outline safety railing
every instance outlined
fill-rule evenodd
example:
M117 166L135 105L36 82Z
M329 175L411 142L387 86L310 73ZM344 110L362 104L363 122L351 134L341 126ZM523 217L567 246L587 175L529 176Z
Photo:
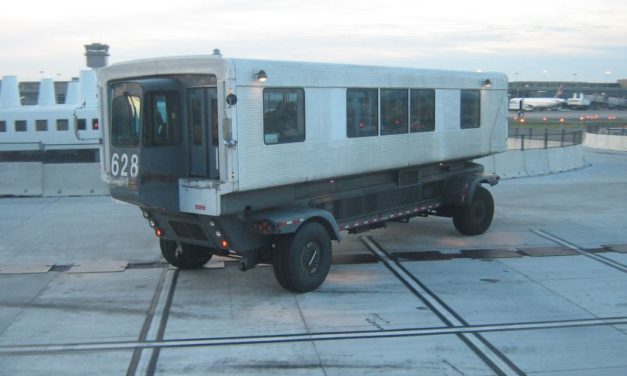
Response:
M583 130L572 130L562 129L556 130L532 128L513 128L513 133L508 135L508 148L520 150L557 148L582 144L583 140Z

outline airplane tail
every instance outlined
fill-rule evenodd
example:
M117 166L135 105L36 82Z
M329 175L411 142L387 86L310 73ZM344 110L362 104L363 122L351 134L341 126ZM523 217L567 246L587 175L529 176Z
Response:
M563 90L564 85L562 84L561 84L558 89L556 93L555 94L555 98L561 98L564 93Z

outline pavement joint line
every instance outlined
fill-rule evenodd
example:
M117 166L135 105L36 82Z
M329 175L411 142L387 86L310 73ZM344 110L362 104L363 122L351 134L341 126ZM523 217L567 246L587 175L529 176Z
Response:
M389 257L395 261L413 261L417 262L428 261L448 261L452 259L480 259L485 260L502 259L502 256L486 257L475 257L463 254L478 251L500 251L504 249L498 248L493 249L487 248L479 249L465 249L457 251L454 253L445 253L439 252L441 256L435 256L432 258L414 258L413 254L427 253L430 251L400 252L392 252ZM157 262L127 262L127 267L122 271L141 269L172 269L171 265L166 262L161 261ZM80 264L58 264L53 263L45 264L51 268L46 272L51 272L64 273L73 267ZM612 250L610 246L605 246L596 252L583 249L571 244L571 246L565 246L570 249L578 251L577 253L585 252L586 255L597 255L602 252L620 252ZM358 260L353 262L347 262L344 260L340 260L332 265L354 265L370 263L362 260ZM335 255L333 256L349 256L345 258L356 258L374 254L368 253L360 254ZM32 272L26 271L22 272L0 273L0 275L17 275L36 274ZM532 257L520 251L510 250L506 250L518 257ZM601 256L597 256L609 262L625 266L611 259ZM83 272L80 274L85 274L108 273L109 271L104 272L93 272ZM537 234L550 240L556 240L537 233ZM236 262L237 258L226 262ZM543 230L531 230L534 232ZM563 245L568 243L557 243ZM119 271L111 271L109 272L121 272ZM407 257L403 256L407 253ZM380 262L378 260L373 262Z
M386 267L414 293L419 298L449 327L467 327L468 323L463 318L444 302L434 293L430 291L416 278L403 267L399 262L388 255L387 252L368 236L365 236L360 238L370 251L379 257ZM485 363L498 375L524 375L523 371L519 369L516 365L478 333L456 333L460 339Z
M169 312L171 300L169 298L175 285L175 280L178 276L178 269L168 269L166 273L166 277L160 291L154 313L150 316L150 320L147 333L142 342L151 341L157 341L163 339L162 330L164 319L167 319L167 313ZM155 353L158 349L152 348L151 351L141 351L141 353L137 366L132 374L146 374L150 368Z
M161 341L164 339L166 328L178 280L179 270L177 269L167 273L173 277L167 287L168 293L163 307L158 311L162 313L156 322L159 322L159 326L156 335L156 340ZM160 348L152 349L152 354L145 373L146 375L151 376L155 374L156 368L160 353Z
M539 229L535 229L531 231L539 236L551 241L555 243L566 247L582 255L604 264L620 271L627 273L627 266L619 262L595 253L591 253L573 243L567 241L561 238L546 231Z
M155 315L158 311L160 304L163 300L163 294L168 290L164 288L169 278L169 270L162 270L150 303L144 322L140 331L139 338L140 342L146 341L149 335L154 328L153 322ZM145 354L142 348L135 348L127 370L127 376L134 376L137 372L139 365L143 367L146 361L145 358Z
M311 333L238 337L169 339L148 341L134 341L79 343L69 344L48 344L4 345L0 346L0 354L35 354L65 352L108 351L194 347L251 345L275 343L286 343L312 341L349 340L446 335L461 335L488 333L539 330L545 330L584 327L623 325L627 324L627 315L626 317L598 318L521 323L490 324L455 327L415 328L400 329L344 332Z

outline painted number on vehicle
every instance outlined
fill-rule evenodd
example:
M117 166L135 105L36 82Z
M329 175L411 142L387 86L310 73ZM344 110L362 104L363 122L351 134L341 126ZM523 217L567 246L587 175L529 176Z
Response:
M114 153L111 160L111 173L113 176L128 177L128 176L135 177L138 175L139 169L139 160L137 154L131 154L130 159L128 154L124 153L120 155L118 153Z

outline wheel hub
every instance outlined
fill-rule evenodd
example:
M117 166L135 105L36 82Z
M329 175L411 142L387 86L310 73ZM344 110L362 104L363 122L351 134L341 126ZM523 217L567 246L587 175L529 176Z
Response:
M311 241L305 246L301 255L301 265L302 269L310 274L314 274L319 268L321 256L320 247L317 242Z

